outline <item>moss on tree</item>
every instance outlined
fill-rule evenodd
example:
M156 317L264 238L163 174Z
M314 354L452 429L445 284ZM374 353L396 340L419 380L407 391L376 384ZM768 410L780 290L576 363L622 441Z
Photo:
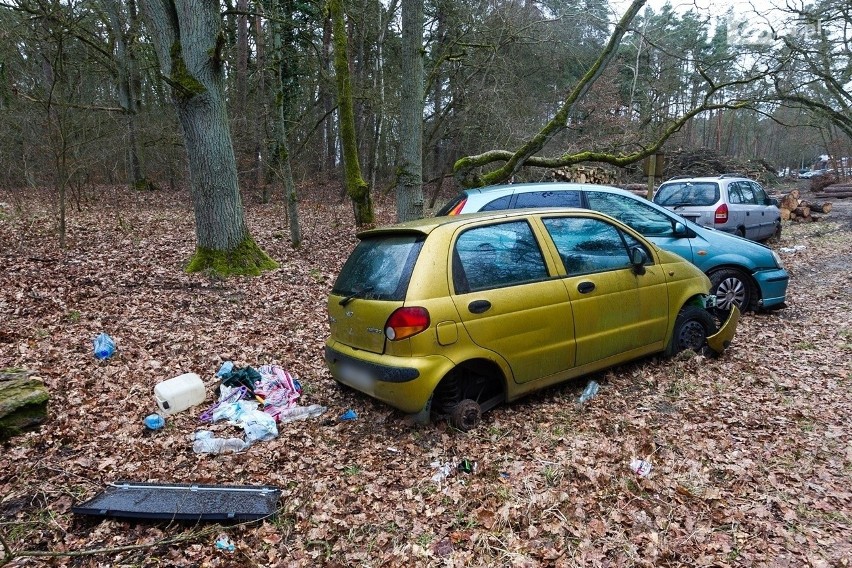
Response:
M255 243L251 237L246 237L238 246L228 251L221 251L197 246L195 253L187 266L186 271L190 273L206 271L223 278L234 275L245 276L258 276L262 271L276 269L279 265L273 260Z
M175 41L170 49L172 73L170 77L164 77L164 80L173 88L174 96L180 100L187 101L198 95L203 93L207 90L202 83L195 78L189 71L182 56L180 42Z

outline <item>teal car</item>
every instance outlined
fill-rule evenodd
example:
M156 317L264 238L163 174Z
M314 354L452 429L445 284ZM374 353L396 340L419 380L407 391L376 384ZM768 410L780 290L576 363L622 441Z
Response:
M607 214L623 222L663 249L677 254L696 265L709 277L712 285L711 292L716 296L718 309L727 310L734 304L742 311L771 310L785 307L789 275L782 265L779 255L769 247L737 236L698 225L665 208L627 191L612 187L587 184L565 183L530 183L505 185L466 190L447 203L435 216L454 215L483 211L548 207L567 207L591 209Z

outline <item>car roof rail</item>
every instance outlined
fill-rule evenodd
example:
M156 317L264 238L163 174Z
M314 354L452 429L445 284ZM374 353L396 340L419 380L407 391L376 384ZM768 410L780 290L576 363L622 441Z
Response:
M719 174L719 179L732 178L744 178L745 176L739 174L729 173Z
M692 176L684 175L677 175L679 176L674 176L667 179L666 181L670 181L682 179L688 179Z

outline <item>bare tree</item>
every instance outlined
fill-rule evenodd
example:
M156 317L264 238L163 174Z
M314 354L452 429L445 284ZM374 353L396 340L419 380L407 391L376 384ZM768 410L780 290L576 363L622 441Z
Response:
M187 267L188 271L210 270L218 274L258 274L277 265L255 243L248 230L238 186L236 164L228 123L224 92L224 72L222 56L225 40L218 3L201 0L143 0L142 4L148 28L158 55L162 78L171 88L172 97L183 131L190 173L191 191L195 215L197 244L195 254Z

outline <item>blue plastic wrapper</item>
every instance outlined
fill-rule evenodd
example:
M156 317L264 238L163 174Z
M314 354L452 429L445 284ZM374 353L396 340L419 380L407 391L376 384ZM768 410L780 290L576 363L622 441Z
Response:
M159 430L165 426L165 421L163 417L157 414L151 414L144 419L144 423L147 428L151 430Z
M111 337L105 333L101 333L93 340L94 350L94 356L98 359L102 360L110 357L115 351L115 344Z

